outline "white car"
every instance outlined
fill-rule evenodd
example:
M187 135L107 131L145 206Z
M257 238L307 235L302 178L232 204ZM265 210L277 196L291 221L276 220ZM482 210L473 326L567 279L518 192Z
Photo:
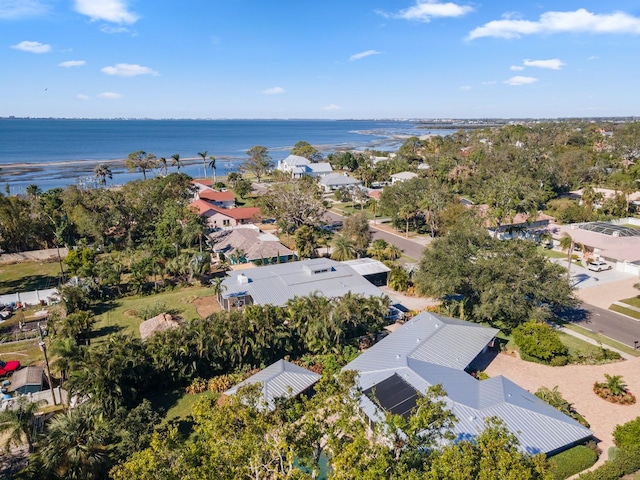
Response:
M609 270L613 267L611 265L603 261L598 260L596 261L592 261L588 263L588 269L594 271L599 272L607 270Z

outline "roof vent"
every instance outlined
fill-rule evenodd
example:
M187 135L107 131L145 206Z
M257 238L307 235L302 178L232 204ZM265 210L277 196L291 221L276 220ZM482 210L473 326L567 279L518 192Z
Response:
M239 274L237 278L239 284L247 284L251 282L251 280L247 275L243 274Z
M417 343L420 343L421 339L419 337L416 339Z
M400 353L399 355L398 353L396 356L396 359L400 359L401 357Z

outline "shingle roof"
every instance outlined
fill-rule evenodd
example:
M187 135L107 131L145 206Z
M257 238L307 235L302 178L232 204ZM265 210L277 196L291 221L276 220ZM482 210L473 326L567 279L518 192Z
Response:
M28 366L14 372L11 377L11 384L9 390L14 391L19 388L29 385L43 385L44 371L43 367L33 366Z
M298 395L317 382L322 376L304 368L283 360L279 360L261 371L236 385L223 393L226 395L235 395L240 387L257 383L262 383L262 391L268 410L275 410L275 399L281 397L291 398Z
M531 453L550 453L591 436L591 432L586 428L504 377L496 377L480 382L463 371L496 334L498 330L463 321L423 312L344 367L344 370L359 370L358 383L363 390L368 390L396 375L419 392L424 392L429 386L441 384L447 393L446 402L458 420L454 430L460 440L476 436L483 429L485 417L498 416L503 420L507 428L519 439L522 450ZM369 397L363 396L359 401L366 414L375 421L380 417L381 413L376 405Z
M370 296L385 296L384 292L378 289L347 265L328 259L321 258L315 259L264 266L241 272L230 272L228 277L223 282L225 289L222 297L227 298L250 295L254 304L261 304L284 305L288 300L298 296L306 296L315 292L329 298L343 296L348 292Z
M256 228L233 228L235 229L219 232L211 235L210 237L213 243L213 250L223 252L226 256L230 255L237 250L243 250L245 259L249 261L265 258L271 258L279 256L289 256L294 255L292 251L281 243L277 237L271 234L262 232Z

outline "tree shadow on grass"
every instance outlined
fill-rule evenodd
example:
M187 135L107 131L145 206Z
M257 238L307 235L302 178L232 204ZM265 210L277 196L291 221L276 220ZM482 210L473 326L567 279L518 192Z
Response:
M43 290L57 287L59 283L59 279L57 276L45 275L32 275L9 281L4 281L0 282L0 291L5 292L8 294L18 292L24 292L38 290Z
M93 340L106 336L108 336L119 332L125 328L119 325L108 325L92 331L89 336L90 339Z

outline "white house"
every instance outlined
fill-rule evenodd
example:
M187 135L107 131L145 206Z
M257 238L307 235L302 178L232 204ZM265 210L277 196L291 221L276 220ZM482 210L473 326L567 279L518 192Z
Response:
M279 160L276 169L283 172L291 174L291 178L300 178L304 175L315 177L327 175L333 172L331 165L327 162L320 162L314 163L307 159L307 158L295 155L290 155L283 160Z
M416 173L412 172L404 171L406 172L402 172L395 174L391 175L391 183L392 185L398 182L401 182L413 179L419 176Z

